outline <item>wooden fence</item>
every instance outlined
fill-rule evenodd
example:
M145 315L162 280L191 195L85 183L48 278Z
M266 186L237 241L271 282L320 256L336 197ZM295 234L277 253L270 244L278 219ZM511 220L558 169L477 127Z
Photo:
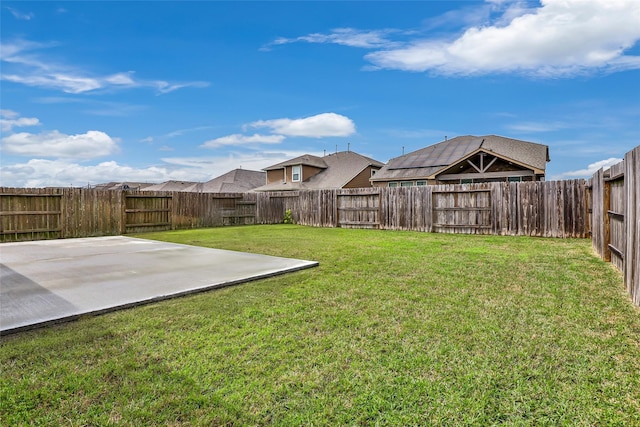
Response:
M269 193L257 193L257 223L268 224L282 222L285 210L290 209L294 220L298 224L322 227L368 228L433 232L478 234L517 235L548 237L586 237L588 228L586 183L583 179L566 181L468 184L412 187L329 190L315 190Z
M68 189L1 188L0 193L0 241L13 241L97 236L121 234L124 230L122 226L122 193L118 192Z
M378 188L257 193L136 192L66 188L62 189L0 188L0 242L113 235L150 231L210 227L241 224L267 224L282 223L286 210L291 209L293 220L298 224L322 227L339 227L421 231L428 232L585 238L590 234L596 252L623 272L626 287L636 305L640 305L640 146L627 153L623 162L608 169L598 171L589 181L577 180L541 182L495 183L389 188Z
M0 188L0 242L115 235L140 232L209 227L236 224L255 224L255 196L236 193L221 194L176 192L141 192L98 190L70 188L58 189Z
M290 209L295 223L321 227L367 228L452 233L540 236L547 237L586 237L588 228L586 184L583 180L568 181L450 185L416 187L318 190L272 193L233 193L145 192L73 189L26 189L0 188L0 241L82 237L242 224L273 224L282 222L286 210Z
M610 261L623 273L625 285L635 305L640 306L640 145L633 150L627 153L623 161L613 166L607 170L601 169L593 175L588 186L588 197L591 202L591 234L594 250L606 261Z

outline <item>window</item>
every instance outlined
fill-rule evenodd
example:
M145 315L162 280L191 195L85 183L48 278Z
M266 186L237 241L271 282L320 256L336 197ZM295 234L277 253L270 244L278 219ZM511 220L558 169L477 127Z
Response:
M301 166L299 165L292 167L292 182L300 182L301 180Z
M377 170L375 169L371 169L371 177L372 177L376 174Z
M401 182L400 185L402 187L409 187L413 186L413 182L411 181L403 181L405 182Z
M522 181L522 177L518 176L514 177L508 177L508 182L518 182Z
M388 185L388 187L398 187L398 182L389 182Z
M416 181L416 185L419 186L425 186L427 185L427 181L425 180L418 180L420 181Z
M469 184L473 183L473 179L461 179L460 182L460 184Z

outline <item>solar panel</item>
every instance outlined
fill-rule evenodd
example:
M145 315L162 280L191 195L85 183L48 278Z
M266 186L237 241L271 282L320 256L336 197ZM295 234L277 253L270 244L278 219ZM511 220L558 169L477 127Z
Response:
M470 136L456 138L436 144L398 158L391 161L387 169L409 169L425 167L446 166L451 164L475 150L479 148L484 138Z

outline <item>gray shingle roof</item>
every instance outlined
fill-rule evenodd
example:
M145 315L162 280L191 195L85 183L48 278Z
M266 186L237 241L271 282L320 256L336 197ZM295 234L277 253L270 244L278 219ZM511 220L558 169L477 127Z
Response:
M147 187L155 185L157 184L152 183L132 182L126 181L128 182L113 182L97 184L92 188L99 190L138 190Z
M524 141L492 135L483 138L486 138L482 147L488 150L538 169L544 171L546 168L546 163L550 161L549 154L549 150L547 145Z
M378 161L351 151L336 152L323 157L318 157L309 155L308 157L321 160L325 167L323 171L302 182L276 182L257 188L256 191L280 191L310 189L335 189L342 188L366 168L369 166L382 167L384 164ZM307 156L301 156L296 158L265 169L265 170L280 169L285 166L301 165L300 159L307 159Z
M212 193L235 193L246 192L265 184L266 180L266 172L241 169L236 169L203 183L194 184L181 191Z
M147 187L142 189L142 191L181 191L185 188L197 183L195 182L170 180L165 182Z
M501 157L507 158L544 172L546 168L546 164L549 160L548 146L494 135L480 136L467 135L458 137L429 146L390 160L374 177L374 181L409 178L427 178L442 169L453 164L477 150L482 149L495 153Z
M281 169L286 166L301 165L311 166L323 169L328 167L324 160L320 157L308 154L300 156L263 169L265 171L272 170Z

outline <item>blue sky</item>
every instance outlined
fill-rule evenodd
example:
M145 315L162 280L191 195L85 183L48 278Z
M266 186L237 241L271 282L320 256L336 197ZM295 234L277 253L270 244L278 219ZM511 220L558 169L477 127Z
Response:
M640 3L636 0L557 0L531 1L490 0L485 1L335 2L30 2L1 2L1 186L83 186L111 181L161 182L171 180L205 181L236 168L259 169L305 153L320 155L347 148L382 161L457 136L495 134L549 145L551 160L547 167L547 179L578 178L617 161L640 142Z

